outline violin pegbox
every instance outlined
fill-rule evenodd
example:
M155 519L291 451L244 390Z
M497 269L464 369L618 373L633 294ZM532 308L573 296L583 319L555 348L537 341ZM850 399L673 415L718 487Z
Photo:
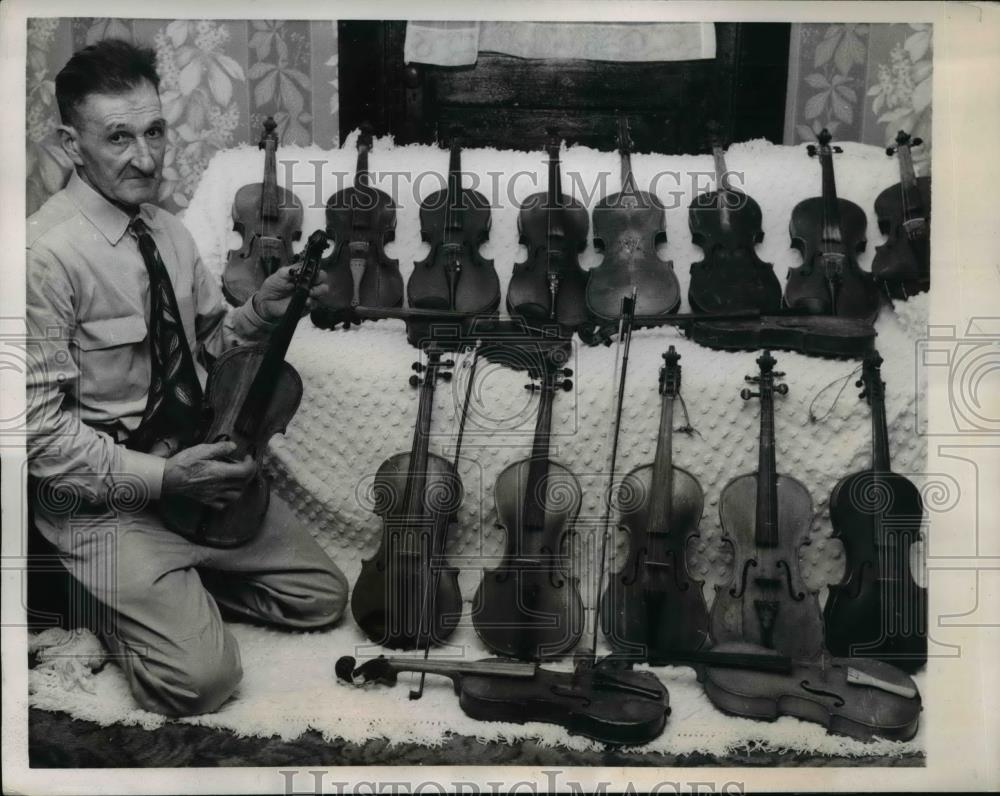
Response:
M827 128L823 128L817 136L818 146L811 144L807 145L807 153L810 157L814 157L818 154L827 155L834 153L842 153L843 149L839 146L830 147L830 143L832 136Z
M533 378L541 379L541 384L532 383L525 385L525 389L532 391L552 391L558 389L569 391L573 388L573 381L567 377L573 376L573 370L567 367L563 367L568 360L568 353L560 347L553 350L541 352L542 364L540 371L533 368L528 370Z
M862 378L857 381L855 386L864 388L859 394L859 398L865 398L870 405L873 397L884 398L884 384L880 375L880 367L883 361L877 350L873 351L865 357L862 367Z
M452 379L453 375L450 369L454 367L455 363L453 359L441 360L441 350L437 345L431 344L425 350L427 363L413 362L411 368L416 372L410 377L409 382L412 387L418 387L430 381L435 384L437 380L448 382ZM418 374L424 374L423 378Z
M675 347L671 345L666 353L662 354L665 365L661 366L659 380L660 394L664 396L675 397L679 394L681 385L681 368L679 364L680 355L676 351Z
M911 148L916 146L920 146L923 142L921 138L917 137L911 139L910 135L903 130L899 130L895 140L895 145L891 145L886 148L886 154L891 157L897 152L900 147L906 146Z
M785 373L772 370L776 362L768 349L756 360L761 371L758 376L745 376L745 382L759 385L760 392L753 392L747 388L743 388L739 395L745 400L765 394L772 395L776 393L780 395L785 395L789 392L785 383L776 384L775 380L785 377Z
M276 147L278 143L278 137L276 131L277 125L273 116L268 116L263 124L264 130L259 145L259 149L267 150L269 143Z

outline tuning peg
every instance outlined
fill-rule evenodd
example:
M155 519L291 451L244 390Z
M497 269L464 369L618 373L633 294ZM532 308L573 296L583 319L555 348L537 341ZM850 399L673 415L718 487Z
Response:
M541 387L534 383L531 383L524 385L524 388L529 391L537 391L541 389Z
M412 375L409 380L409 384L413 387L418 387L421 383L420 378L416 375Z
M843 153L843 151L842 147L835 145L831 148L834 153Z
M886 147L885 151L888 156L893 156L896 152L896 147L894 146L890 146Z
M564 379L558 386L565 391L570 391L573 387L573 382L569 379Z
M427 369L422 363L418 362L414 362L411 367L414 371L418 373L422 372Z
M815 157L817 153L817 148L814 144L809 144L806 149L809 157Z
M436 374L438 378L445 382L450 382L453 376L452 372L448 371L443 371Z
M746 375L744 380L749 383L755 383L755 384L760 382L760 378L758 376L754 376Z
M774 387L775 392L781 395L786 395L788 392L788 388L787 384L779 384Z
M863 399L867 398L868 394L867 390L863 390L859 393L858 397Z
M561 370L561 372L564 376L572 376L573 374L573 370L569 368L565 368Z
M779 372L776 371L772 373L775 378L782 378L786 375L785 372Z
M751 392L748 388L744 388L740 391L740 395L743 400L748 400L754 397L759 397L759 393Z
M910 144L911 147L920 145L923 143L922 138L917 137L917 138L912 139L911 143Z
M855 383L856 388L857 387L862 387L864 382L863 379L858 379Z
M449 360L444 361L440 363L442 367L448 368L452 368L455 364L454 360Z

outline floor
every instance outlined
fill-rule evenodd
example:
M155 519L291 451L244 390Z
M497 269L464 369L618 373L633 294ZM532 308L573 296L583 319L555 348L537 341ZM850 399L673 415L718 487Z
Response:
M318 733L310 732L293 741L237 737L226 731L172 723L153 731L119 725L107 727L72 719L64 714L33 710L29 714L29 761L32 768L70 768L315 765L319 766L437 764L445 765L680 766L696 767L739 766L874 766L917 767L925 765L924 755L848 760L804 754L784 754L758 751L719 758L703 754L676 756L629 754L609 749L601 752L579 752L541 747L529 741L516 746L482 743L473 738L456 736L442 748L430 749L413 745L398 745L390 748L384 740L373 740L363 745L324 740Z

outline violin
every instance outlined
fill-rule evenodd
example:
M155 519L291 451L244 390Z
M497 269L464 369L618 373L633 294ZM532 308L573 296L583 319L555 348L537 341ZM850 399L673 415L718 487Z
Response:
M361 131L357 140L357 158L354 185L332 194L326 204L326 232L334 242L334 248L322 265L323 276L329 289L311 313L312 323L321 328L333 328L340 324L346 328L360 320L352 310L359 305L374 307L401 307L403 302L403 283L397 260L388 258L384 247L395 238L396 205L390 196L372 185L369 169L369 155L372 145L372 129L366 125Z
M917 733L922 705L919 691L911 678L895 667L875 660L835 657L825 652L811 660L784 660L788 669L765 668L756 663L750 667L720 666L709 657L737 655L782 658L777 653L752 644L737 641L719 644L703 655L710 663L696 668L705 693L714 706L725 713L758 720L771 721L785 715L820 724L832 733L848 736L863 741L870 741L876 736L890 740L907 741Z
M303 215L302 204L292 192L277 185L276 172L276 151L278 144L275 119L268 117L264 123L264 132L258 146L265 151L263 182L244 185L236 193L232 207L233 229L243 237L240 247L229 251L222 279L222 292L231 305L240 306L253 295L267 277L292 261L292 242L300 240Z
M699 581L692 579L687 569L685 550L688 541L696 535L704 505L704 495L698 481L687 471L673 465L672 437L674 401L679 397L681 380L680 354L670 345L659 377L661 414L654 462L634 469L626 475L620 488L622 494L637 496L621 510L620 525L628 531L630 543L629 555L621 571L609 575L602 603L602 628L613 650L655 664L667 661L672 653L700 650L708 638L708 610Z
M521 316L532 325L557 324L569 336L587 322L586 290L588 275L579 265L578 256L586 247L589 219L587 211L579 201L561 193L560 141L557 129L549 128L548 156L548 191L529 195L522 204L518 217L519 243L526 246L528 254L524 262L514 264L512 276L508 285L506 302L509 315Z
M813 659L823 651L823 623L816 595L805 587L798 568L798 548L806 543L813 517L812 500L805 486L791 476L777 474L775 457L774 394L787 395L787 385L774 382L785 374L773 371L776 361L766 349L757 360L760 370L758 377L747 376L746 381L759 385L758 394L744 388L741 392L742 399L761 398L759 460L757 472L736 477L726 485L720 497L720 518L723 529L723 539L734 551L734 570L729 586L717 586L710 616L711 635L717 642L746 641L800 659Z
M500 525L506 534L504 558L495 569L485 571L474 597L472 619L478 636L491 651L504 656L530 660L558 656L572 649L581 638L584 612L577 579L564 571L562 549L567 530L575 522L583 496L578 479L568 468L549 458L552 410L555 391L572 389L571 370L560 366L565 362L566 350L562 347L542 352L541 365L530 370L532 377L540 379L540 384L526 384L526 389L539 392L540 398L531 457L509 464L496 479L494 497Z
M875 201L875 210L880 231L888 237L887 243L877 247L872 267L872 274L891 298L905 299L909 296L929 290L930 280L930 237L931 177L916 177L910 148L923 144L922 139L912 138L901 129L896 136L896 145L887 147L887 156L897 155L901 178L899 183L882 191Z
M872 466L844 478L835 486L830 499L830 513L834 537L843 540L847 557L847 570L841 583L831 586L824 611L827 646L835 654L875 658L912 672L926 662L926 645L927 590L915 582L910 567L911 546L919 540L924 506L918 489L909 479L891 471L890 452L884 397L884 385L880 376L881 357L874 351L865 360L858 386L865 385L861 394L871 406L872 428Z
M778 310L781 305L781 287L770 263L762 262L754 247L763 240L761 207L753 198L731 186L723 148L715 142L712 148L716 177L717 190L698 194L689 206L688 221L693 242L704 251L704 259L691 265L688 301L693 311L710 312L729 312L741 309L758 309L762 314Z
M494 312L500 304L500 285L492 260L484 259L478 250L489 237L491 218L489 202L480 192L461 186L461 129L456 127L451 134L448 186L446 190L434 192L421 203L420 212L421 238L431 246L427 257L416 264L407 284L408 303L411 308L451 310L470 314L486 314Z
M803 265L789 269L784 298L785 305L794 311L809 314L832 315L874 321L880 307L880 294L870 273L862 271L855 256L866 246L866 218L864 212L857 204L837 196L832 154L843 151L838 147L830 147L831 134L825 129L818 134L819 147L810 144L807 150L810 157L819 157L822 173L822 196L800 201L793 210L790 225L791 245L803 255Z
M872 347L876 334L872 322L847 317L806 315L802 316L778 314L759 317L699 320L685 324L682 329L690 339L709 348L724 350L759 350L766 349L794 351L814 356L848 358L862 358Z
M262 472L262 459L272 435L284 431L297 410L303 391L300 375L284 359L317 276L322 255L329 243L325 233L318 229L309 238L301 256L301 263L292 275L294 288L285 312L266 342L231 348L215 360L207 382L204 407L208 419L205 431L197 436L198 443L235 442L236 448L229 458L235 463L250 455L257 463L256 474L246 485L239 497L222 510L216 510L185 496L170 496L159 500L159 510L168 528L198 544L226 548L242 545L256 536L269 505L270 487Z
M433 560L443 558L444 541L463 498L464 487L453 463L429 450L429 444L434 392L437 381L451 381L454 360L441 360L441 350L431 342L426 349L426 365L415 361L410 386L421 388L411 451L394 455L381 464L376 474L373 490L376 497L375 513L382 517L384 526L381 544L375 556L363 562L362 569L351 595L351 610L357 624L369 639L389 648L408 649L444 641L454 632L463 610L456 569ZM433 606L432 616L425 608Z
M598 327L616 323L622 299L637 289L635 316L658 316L675 312L680 304L680 290L672 263L663 261L656 255L656 246L666 243L665 208L657 196L638 190L631 166L632 143L627 119L621 118L618 124L618 148L620 156L622 191L601 199L593 213L595 247L605 255L602 263L589 272L586 293L587 310Z
M651 741L662 733L670 712L668 691L655 675L647 671L633 671L597 664L592 667L565 672L546 669L535 663L496 659L466 662L424 660L412 658L380 657L367 661L359 667L352 656L338 658L335 669L339 680L354 685L376 684L395 685L399 673L409 671L441 675L451 679L463 713L477 720L521 723L535 721L561 725L571 734L588 737L608 745L639 745Z

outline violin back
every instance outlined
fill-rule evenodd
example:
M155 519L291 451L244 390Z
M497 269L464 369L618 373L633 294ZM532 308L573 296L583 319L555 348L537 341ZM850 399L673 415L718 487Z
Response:
M617 652L656 664L668 663L672 653L698 651L708 640L708 610L700 582L690 578L687 571L685 553L688 540L696 535L704 505L704 496L698 481L685 470L674 466L670 524L665 537L649 539L640 547L637 540L644 539L649 520L653 465L645 465L630 472L623 480L620 494L644 497L639 503L622 505L620 525L628 531L631 540L629 557L620 571L610 573L601 605L602 629L610 645Z
M464 712L474 719L520 723L535 721L560 724L573 734L585 736L609 745L640 745L653 740L663 732L670 711L668 691L652 672L623 670L614 674L629 684L657 695L655 699L649 697L638 699L620 691L602 689L598 686L584 687L573 672L538 670L533 682L517 684L517 699L512 699L512 683L496 677L463 676L461 685L460 704Z
M434 615L430 619L430 644L442 643L456 630L462 613L462 600L457 578L459 572L453 567L425 566L427 555L419 553L430 549L436 523L447 522L457 511L463 499L462 486L450 462L430 452L427 458L424 504L428 507L425 522L408 522L405 500L407 479L411 468L411 453L401 453L388 458L380 467L375 478L373 490L376 497L375 513L382 516L385 528L380 547L375 556L363 562L362 569L351 595L351 610L356 623L371 641L393 649L415 649L420 641L422 612L432 588L436 591Z
M241 495L223 510L215 510L195 500L181 496L169 496L159 501L159 512L169 529L197 543L220 548L237 547L253 539L259 531L269 505L269 484L261 472L261 462L269 440L274 434L283 432L297 410L302 394L302 381L295 369L286 362L282 363L271 401L252 438L242 436L238 429L236 419L264 353L264 345L234 347L222 355L214 363L206 390L212 420L202 440L207 443L229 440L250 454L258 464L257 474L248 483Z
M582 499L582 490L575 474L556 462L550 461L545 486L548 495L544 530L528 532L521 527L522 508L526 499L530 460L521 460L510 465L497 477L495 499L499 521L507 533L507 552L498 568L485 571L473 602L473 620L478 636L491 651L504 656L533 660L561 656L577 645L583 633L584 609L576 577L567 575L561 548L566 531L578 515ZM519 535L520 543L515 545L515 535Z

